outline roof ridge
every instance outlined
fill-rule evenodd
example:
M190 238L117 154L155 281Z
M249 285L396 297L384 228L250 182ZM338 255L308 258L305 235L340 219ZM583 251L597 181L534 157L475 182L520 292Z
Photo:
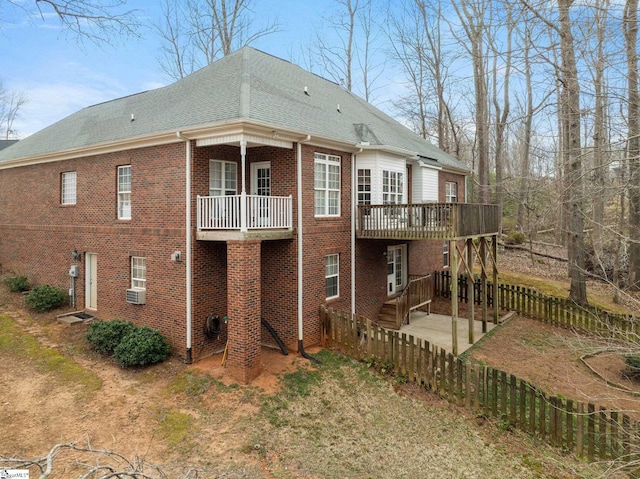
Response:
M242 49L242 55L240 77L240 95L239 114L241 118L247 118L250 116L251 96L251 69L250 61L251 49L247 47Z

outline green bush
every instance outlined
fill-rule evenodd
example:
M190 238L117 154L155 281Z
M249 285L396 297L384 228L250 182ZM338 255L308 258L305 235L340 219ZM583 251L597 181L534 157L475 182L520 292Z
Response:
M169 346L166 342L165 338L156 330L143 326L137 328L126 336L122 340L114 350L114 357L121 367L138 366L142 366L156 363L165 360L169 355Z
M21 292L30 290L30 285L26 276L14 276L12 277L8 277L4 278L3 282L8 288L12 292Z
M46 284L34 287L25 300L26 305L41 312L47 311L58 307L62 305L66 298L66 293L60 288Z
M622 373L623 377L631 379L640 379L640 355L624 355L626 366Z
M120 343L124 337L133 332L137 328L132 322L116 319L118 320L105 321L101 320L90 323L88 332L85 336L86 340L98 351L103 354L113 354L115 349Z

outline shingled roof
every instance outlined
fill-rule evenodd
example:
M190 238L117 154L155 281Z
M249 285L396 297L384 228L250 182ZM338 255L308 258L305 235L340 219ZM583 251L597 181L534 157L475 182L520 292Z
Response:
M10 147L0 151L0 162L23 159L75 150L132 139L240 121L254 121L283 130L308 134L314 137L355 145L363 144L407 150L444 167L467 170L463 164L434 146L392 118L335 83L308 72L289 62L249 47L245 47L168 86L87 107L30 136Z

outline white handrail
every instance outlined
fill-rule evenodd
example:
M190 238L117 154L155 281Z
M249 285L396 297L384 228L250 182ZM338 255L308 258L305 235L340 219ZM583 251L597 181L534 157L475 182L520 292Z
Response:
M245 207L243 208L242 195L230 195L226 196L197 196L197 220L198 230L241 230L244 225L248 230L257 229L292 229L292 196L284 197L253 195L245 195ZM242 216L244 212L244 222Z

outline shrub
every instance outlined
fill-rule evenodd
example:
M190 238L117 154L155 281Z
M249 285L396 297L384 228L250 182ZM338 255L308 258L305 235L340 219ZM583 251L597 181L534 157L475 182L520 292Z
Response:
M135 330L136 328L134 324L128 321L120 320L115 320L107 321L99 320L89 324L89 330L85 337L88 342L98 351L103 354L113 354L115 348L119 345L123 338Z
M60 288L46 284L34 287L25 300L25 303L29 306L41 312L47 311L58 307L62 305L66 298L65 292Z
M30 285L26 276L14 276L12 277L8 277L4 278L3 282L8 288L12 292L21 292L30 290Z
M640 355L624 355L626 366L622 373L623 377L631 379L640 379Z
M114 357L121 367L138 366L142 366L163 361L169 356L169 346L166 342L165 338L157 330L142 326L135 329L125 337L122 340L114 350Z

